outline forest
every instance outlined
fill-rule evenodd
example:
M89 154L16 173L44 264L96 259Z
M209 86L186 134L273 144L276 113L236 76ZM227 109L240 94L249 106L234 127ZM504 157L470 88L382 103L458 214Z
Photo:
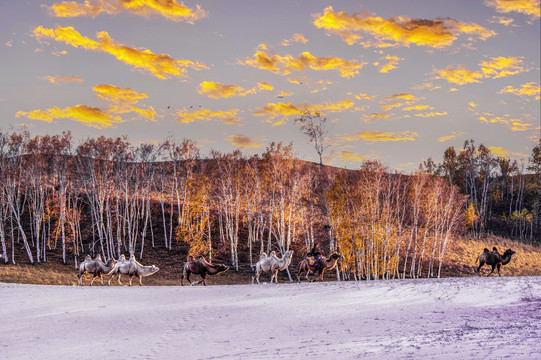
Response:
M325 253L337 251L342 254L341 271L349 279L374 279L439 277L446 248L460 235L479 239L488 234L496 234L538 246L541 242L540 206L541 190L541 144L535 146L529 159L523 163L493 155L487 147L468 140L460 150L450 146L444 153L442 164L427 158L414 172L406 174L394 170L378 161L365 161L358 164L357 171L322 165L323 147L315 143L320 159L320 164L300 160L295 157L292 144L271 143L262 154L248 156L237 150L230 153L211 152L210 157L202 158L194 141L168 139L159 144L133 144L126 138L90 138L76 144L70 132L33 137L26 131L0 132L0 258L5 263L27 260L31 264L47 262L51 252L61 253L62 263L77 265L84 254L99 255L106 259L128 253L141 259L149 248L177 249L181 246L191 255L201 254L211 260L218 256L238 271L240 263L255 264L261 252L294 250L299 257L318 242ZM15 248L24 249L25 258L17 258Z

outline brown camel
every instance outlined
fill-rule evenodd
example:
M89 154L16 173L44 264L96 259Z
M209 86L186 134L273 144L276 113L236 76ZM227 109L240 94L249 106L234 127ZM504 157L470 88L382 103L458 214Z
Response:
M301 281L301 274L305 273L305 278L309 281L313 281L307 276L311 271L317 274L316 280L323 281L323 276L325 271L334 269L337 264L337 261L343 257L337 253L333 253L326 259L323 257L319 258L315 263L311 263L309 258L304 258L299 264L299 269L297 277L299 282Z
M501 265L507 265L511 260L512 255L516 253L516 252L510 249L506 250L503 255L499 254L496 248L494 247L492 252L485 248L483 253L476 258L476 264L479 260L479 266L473 270L481 277L480 270L481 267L486 264L492 266L492 271L486 276L490 276L494 271L497 266L498 276L501 276L500 269Z
M205 280L207 275L216 275L223 272L227 271L229 267L223 264L212 264L206 261L202 255L195 261L192 256L188 256L187 262L184 264L182 277L181 278L181 286L183 286L183 280L186 276L186 280L193 286L202 283L206 286ZM198 282L192 283L189 278L191 274L195 274L200 275L202 279Z
M90 255L86 256L84 261L79 265L78 285L82 285L82 276L86 273L93 275L90 284L92 287L93 282L96 277L99 277L102 285L104 285L102 275L109 273L116 263L117 261L113 258L109 259L106 263L102 262L101 255L97 254L99 255L93 260Z

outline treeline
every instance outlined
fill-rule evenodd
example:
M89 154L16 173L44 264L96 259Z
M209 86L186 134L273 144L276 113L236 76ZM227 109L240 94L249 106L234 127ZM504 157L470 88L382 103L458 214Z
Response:
M465 141L463 148L457 151L454 147L447 148L444 154L442 163L436 164L430 159L424 162L423 167L426 172L446 178L450 185L457 186L463 194L467 194L466 224L470 234L476 238L482 238L485 234L490 233L533 243L541 244L541 143L534 147L530 158L519 162L505 157L496 156L485 146L481 144L476 146L473 140Z
M128 252L142 258L147 247L176 248L186 246L191 254L203 254L211 259L219 248L237 271L242 257L252 265L259 257L260 252L296 250L297 254L305 252L317 241L325 251L339 251L344 257L342 264L343 273L357 279L439 276L446 248L472 218L466 210L473 200L460 192L459 176L454 176L451 185L446 177L431 175L421 170L406 175L395 172L378 162L366 161L355 171L328 167L295 159L291 146L271 143L263 154L249 157L238 151L228 153L212 152L209 158L202 160L194 141L169 139L159 144L132 144L125 138L106 138L88 139L75 146L71 134L32 137L26 132L1 132L0 138L0 228L1 256L5 262L15 262L15 247L24 248L30 263L45 262L52 251L61 252L64 263L75 262L82 253L100 254L106 259ZM471 228L476 234L487 229L486 223L480 228L477 210ZM526 208L528 194L523 184L522 196L522 207Z

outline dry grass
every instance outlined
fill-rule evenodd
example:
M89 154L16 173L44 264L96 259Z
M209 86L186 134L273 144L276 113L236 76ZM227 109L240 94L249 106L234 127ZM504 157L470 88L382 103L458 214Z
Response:
M451 268L455 268L456 276L463 276L474 275L473 269L476 264L477 257L483 252L484 248L491 250L495 246L501 254L509 248L517 252L512 257L511 263L502 266L501 271L502 276L537 276L541 275L541 248L515 241L495 236L491 236L481 240L478 240L462 238L454 242L447 251L445 258L446 265ZM487 275L490 271L490 267L486 265L481 270L481 274Z

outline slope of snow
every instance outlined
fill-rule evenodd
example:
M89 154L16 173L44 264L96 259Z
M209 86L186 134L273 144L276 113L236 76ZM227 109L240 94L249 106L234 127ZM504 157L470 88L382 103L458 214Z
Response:
M484 278L473 277L444 279L249 285L194 287L82 287L0 284L0 359L94 359L98 357L148 359L305 359L323 355L335 359L463 359L484 358L541 359L541 277L522 277Z

